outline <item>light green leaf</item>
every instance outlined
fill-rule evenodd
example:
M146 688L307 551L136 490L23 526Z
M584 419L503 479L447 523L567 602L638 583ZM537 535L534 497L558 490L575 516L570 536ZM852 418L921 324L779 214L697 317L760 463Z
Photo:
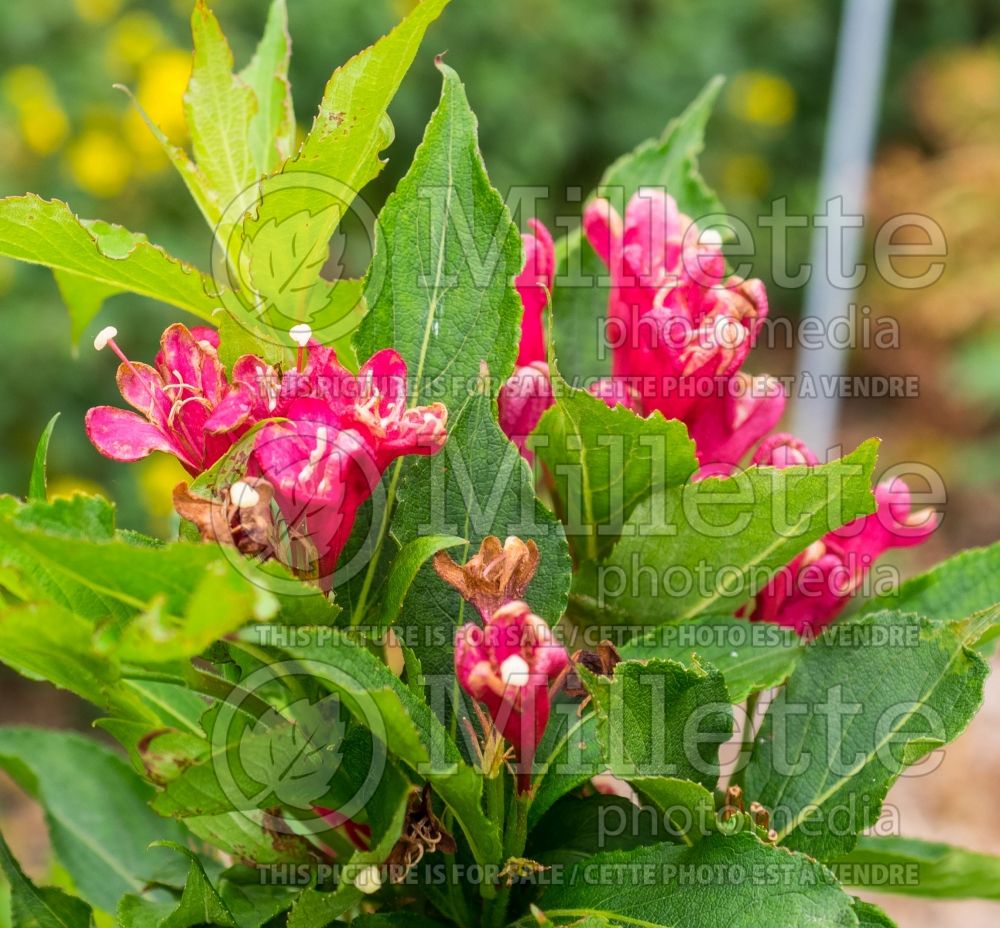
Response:
M61 413L56 413L48 422L40 437L35 453L30 477L28 495L28 500L45 500L47 495L46 482L46 472L48 448L55 425Z
M233 55L217 20L203 0L198 0L190 18L194 45L193 69L184 98L184 109L195 162L224 209L257 179L258 174L250 148L248 134L258 107L253 91L244 81L233 74Z
M607 197L620 213L632 195L642 187L664 187L677 201L681 211L697 220L709 214L723 213L723 207L713 192L707 188L698 170L698 156L703 149L705 128L723 81L718 77L710 81L698 96L680 116L670 122L659 138L647 140L609 166L598 185L597 194ZM578 228L557 244L557 274L552 307L555 345L564 372L575 377L599 377L610 373L610 351L605 345L603 357L597 350L603 343L609 293L606 269Z
M600 560L613 546L636 506L654 491L684 484L698 467L694 444L681 420L665 420L658 411L644 419L621 405L609 409L604 401L583 390L571 390L557 374L553 378L557 402L544 413L533 434L531 446L551 474L569 540L580 559Z
M81 895L94 906L113 914L121 894L141 891L157 870L156 857L148 852L149 843L163 839L183 840L183 833L176 823L156 816L147 805L154 792L121 758L93 740L70 732L24 728L0 728L0 764L43 808L50 841L61 864L67 869Z
M769 623L754 623L744 619L722 615L701 617L680 622L666 624L650 631L645 637L637 637L621 648L621 657L632 660L668 659L692 666L696 663L711 665L722 673L732 703L741 703L751 694L779 685L792 671L805 645L794 630Z
M374 625L381 628L392 625L399 615L408 592L417 574L426 561L438 552L447 548L467 544L466 539L453 535L431 535L416 537L403 546L392 563L385 585L383 596L379 602Z
M905 768L956 737L964 729L981 704L987 665L970 647L970 627L965 624L937 625L917 616L883 612L854 621L835 624L804 652L788 683L771 704L758 733L744 779L745 794L770 809L772 826L785 844L823 860L834 860L851 851L860 832L877 820L885 794Z
M257 102L257 110L250 123L248 139L257 174L262 175L270 173L279 161L290 156L295 135L295 123L290 84L288 80L288 67L291 51L291 40L288 32L286 0L272 0L264 33L249 64L238 75L252 90Z
M854 903L854 912L858 920L859 928L897 928L896 924L879 908L856 897Z
M254 290L264 266L273 267L278 278L287 281L302 262L302 256L310 256L309 269L300 279L301 288L307 290L309 282L319 283L329 240L356 196L383 168L380 152L393 140L387 109L416 54L426 29L438 16L449 0L423 0L387 35L336 70L327 85L313 126L297 154L261 185L261 200L243 221L242 236L248 243L245 264ZM270 224L283 229L284 241L296 244L296 256L284 248L272 249L256 242L258 231ZM299 310L285 287L280 293L261 292L265 302L287 317L294 317ZM275 324L261 319L263 329Z
M763 587L771 575L811 543L828 532L874 510L871 478L879 443L873 438L840 460L816 467L750 468L730 478L713 478L655 493L635 508L606 564L596 568L596 576L604 590L600 605L638 623L655 624L711 612L733 611ZM592 594L597 584L585 575L577 586L583 594ZM582 606L590 606L594 621L607 621L593 602L585 599Z
M1000 857L967 850L947 844L897 836L866 836L862 835L853 851L831 864L831 868L845 885L861 887L880 892L945 899L979 898L1000 901Z
M477 144L476 121L456 72L439 63L444 80L441 101L432 116L411 167L380 213L375 254L365 283L369 311L356 336L357 353L364 358L385 347L395 347L407 363L412 385L408 399L414 405L441 400L454 417L472 396L484 364L497 386L511 374L516 357L522 307L512 282L522 263L521 239L501 196L490 184Z
M919 614L938 622L958 620L1000 603L1000 541L988 547L968 549L937 565L929 571L905 582L895 591L875 599L865 605L864 611L868 613L890 608Z
M856 928L851 898L842 891L828 870L809 858L766 845L751 834L743 833L732 836L712 835L690 847L662 843L649 848L599 854L567 870L564 881L544 889L537 905L555 923L564 925L576 919L607 918L608 923L639 928L689 928L725 926L729 928L804 928ZM754 874L773 874L773 879L753 878Z
M71 896L56 888L48 887L38 888L29 880L12 854L4 838L0 834L0 869L10 886L11 910L11 928L92 928L94 923L90 907L80 899Z
M127 291L155 299L185 310L202 319L210 321L218 301L211 295L215 289L211 281L196 270L171 257L160 248L149 243L145 236L129 232L120 226L78 219L65 203L57 200L47 201L31 194L0 200L0 255L46 266L69 275L75 275L117 292Z

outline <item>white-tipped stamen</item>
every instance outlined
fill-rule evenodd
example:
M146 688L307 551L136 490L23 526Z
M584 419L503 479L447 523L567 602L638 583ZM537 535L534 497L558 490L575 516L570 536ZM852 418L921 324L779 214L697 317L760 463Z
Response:
M382 879L380 868L373 864L362 869L358 873L354 881L354 885L358 890L367 895L373 894L381 887Z
M104 349L118 334L118 330L113 326L107 326L97 333L93 343L95 350L100 351Z
M522 687L528 683L530 673L530 669L526 661L519 655L514 654L506 658L501 665L499 670L500 676L505 685L518 688Z
M239 508L250 508L256 506L260 500L260 495L251 485L244 481L237 481L231 485L229 492L230 498L233 504Z
M702 231L699 236L699 244L708 247L721 247L722 243L722 237L718 230L714 228L710 228Z
M312 329L308 324L300 323L292 327L289 332L291 339L301 348L305 348L312 337Z

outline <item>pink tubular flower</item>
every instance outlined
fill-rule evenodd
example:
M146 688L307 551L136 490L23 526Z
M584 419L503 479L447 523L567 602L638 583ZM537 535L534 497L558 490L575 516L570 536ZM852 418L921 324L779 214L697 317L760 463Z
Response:
M216 462L249 427L247 415L238 415L231 398L240 389L229 385L217 353L218 333L200 326L190 330L180 324L173 324L165 331L153 366L129 360L113 340L118 333L112 326L101 331L93 344L99 350L109 345L122 360L117 373L117 383L122 396L137 412L105 406L89 409L85 420L88 437L100 453L114 460L125 462L137 461L156 450L174 455L192 476L202 472Z
M502 388L498 397L500 425L507 436L516 444L523 455L530 460L530 454L525 447L526 438L534 429L543 413L553 402L548 366L544 311L549 302L555 274L554 244L551 235L542 223L534 219L529 222L534 234L526 233L522 235L525 259L524 267L514 282L523 305L522 328L515 371Z
M658 410L666 417L684 420L696 444L701 464L734 464L779 421L786 399L778 383L767 378L751 378L740 371L769 308L762 282L726 276L720 237L710 229L700 234L692 219L679 211L675 199L659 190L644 187L627 203L624 220L607 200L595 199L584 210L583 229L590 243L609 269L612 281L606 334L613 349L613 377L643 385L637 403L644 416Z
M875 490L876 511L829 533L811 545L777 573L757 596L751 620L773 622L805 634L818 632L839 615L878 557L891 548L908 547L924 542L938 525L938 515L930 510L911 511L910 491L902 481L895 479L878 484ZM754 456L753 463L778 467L817 465L817 458L801 441L788 434L776 434L763 443Z
M306 555L309 569L328 588L335 564L349 536L359 507L372 493L386 467L403 454L434 454L446 441L447 410L441 403L407 409L406 365L395 350L378 351L355 376L338 363L334 352L311 342L309 362L302 371L285 374L274 414L289 420L265 424L255 439L254 456L264 476L274 487L276 501L294 537L305 540L311 548Z
M536 749L548 722L550 713L549 684L569 667L569 659L565 648L556 641L549 626L522 601L515 601L499 607L484 627L469 622L457 630L455 640L455 664L457 677L463 689L472 697L485 705L500 732L514 748L518 761L518 787L521 792L530 789L532 768Z

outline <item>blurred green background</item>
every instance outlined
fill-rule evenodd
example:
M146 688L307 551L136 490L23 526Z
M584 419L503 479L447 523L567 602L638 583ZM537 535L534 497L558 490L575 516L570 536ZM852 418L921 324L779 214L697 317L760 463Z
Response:
M565 188L591 189L610 160L661 129L718 72L729 77L710 127L702 171L729 207L752 225L773 198L788 197L790 213L813 211L841 7L832 0L455 0L430 34L391 111L397 129L388 168L365 196L376 210L407 166L441 88L432 55L443 50L464 79L481 127L481 146L495 186L549 185L556 194L541 210L547 221L562 211ZM929 565L964 546L995 541L1000 517L1000 312L1000 2L996 0L897 0L871 195L874 221L903 212L927 213L945 228L950 250L945 276L925 291L895 291L872 282L858 299L898 318L903 342L896 351L856 352L850 363L855 374L919 374L920 399L845 401L841 436L846 446L874 433L883 436L882 466L909 459L929 463L942 474L950 493L944 523L929 544L899 556L906 571ZM189 0L34 0L0 4L0 196L31 192L67 200L81 217L115 220L201 267L208 267L209 233L156 144L114 83L126 84L175 143L185 142L180 102L190 69ZM68 319L48 272L0 260L0 436L0 492L25 493L36 438L53 412L63 412L50 449L50 491L59 493L82 487L103 492L118 502L120 524L163 535L172 532L170 489L184 474L160 454L137 465L119 465L98 456L83 434L83 416L89 405L120 402L114 384L115 359L89 349L93 332L112 322L131 356L148 360L173 312L135 297L115 297L92 324L76 354L70 344ZM294 48L291 71L299 127L308 128L330 71L388 29L411 4L406 0L288 0ZM1000 806L971 813L947 805L961 794L943 779L934 799L923 796L908 807L931 837L946 827L955 842L990 850L1000 829ZM76 727L88 723L78 704L5 674L0 679L0 719ZM212 4L232 42L238 67L247 60L267 15L265 0L216 0ZM2 788L0 813L35 872L45 863L43 828L37 809ZM784 374L793 368L787 351L753 355L752 366ZM795 316L803 293L769 288L774 312ZM801 232L790 236L788 262L805 260L809 239ZM910 911L909 925L942 923L928 906ZM963 836L955 830L956 818L983 830ZM769 256L764 252L755 271L766 280ZM958 743L977 745L983 729Z

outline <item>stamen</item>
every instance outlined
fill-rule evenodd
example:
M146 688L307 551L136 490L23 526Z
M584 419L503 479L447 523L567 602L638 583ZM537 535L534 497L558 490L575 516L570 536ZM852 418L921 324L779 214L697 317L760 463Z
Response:
M137 373L132 363L123 353L115 341L118 331L114 326L107 326L98 333L94 339L94 346L95 350L100 351L109 346L122 362L130 367L133 371Z
M300 323L292 327L289 332L291 339L298 345L296 366L297 372L301 373L304 367L305 354L305 350L312 336L312 331L310 326L304 323Z
M251 508L257 505L260 500L259 494L251 485L244 481L237 481L231 485L229 492L230 498L232 503L239 508Z
M500 666L500 676L505 685L518 688L522 687L528 683L530 672L529 664L519 655L509 655Z

